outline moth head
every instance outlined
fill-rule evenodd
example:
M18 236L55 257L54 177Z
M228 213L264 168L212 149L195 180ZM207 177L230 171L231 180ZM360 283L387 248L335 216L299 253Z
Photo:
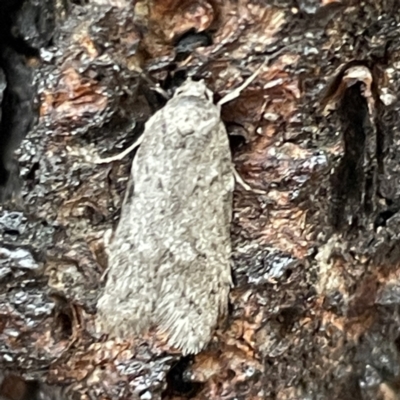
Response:
M203 97L213 103L213 93L207 87L204 80L194 81L190 78L188 78L175 92L174 97L186 97L190 96L199 97Z

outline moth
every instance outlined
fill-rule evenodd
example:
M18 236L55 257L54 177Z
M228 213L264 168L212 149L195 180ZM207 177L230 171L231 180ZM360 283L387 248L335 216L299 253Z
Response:
M230 262L231 254L230 228L232 213L232 195L234 187L234 172L227 133L220 116L220 105L213 104L213 95L203 81L195 82L188 79L175 93L163 108L153 115L146 124L137 153L132 164L130 181L122 206L120 220L110 247L108 276L103 293L98 302L99 321L104 330L121 337L127 337L140 334L154 327L166 340L169 346L179 349L184 355L198 353L209 343L219 320L227 311L229 290L232 285ZM254 78L254 73L245 83Z

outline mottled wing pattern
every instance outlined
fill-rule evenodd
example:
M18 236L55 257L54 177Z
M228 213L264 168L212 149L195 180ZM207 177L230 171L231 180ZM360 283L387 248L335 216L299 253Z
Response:
M231 280L230 263L231 247L230 234L233 182L229 144L226 131L220 119L220 109L213 104L211 95L203 82L187 81L163 109L156 113L147 123L142 142L132 166L131 177L133 184L132 193L124 199L120 220L110 254L110 270L104 293L98 304L100 318L105 328L121 336L137 334L153 326L167 336L169 345L179 348L185 354L198 352L207 345L222 313L226 311Z

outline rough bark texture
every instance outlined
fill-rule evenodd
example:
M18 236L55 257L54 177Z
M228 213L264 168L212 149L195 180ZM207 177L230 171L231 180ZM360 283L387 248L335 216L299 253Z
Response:
M0 249L0 366L25 377L68 387L71 393L99 398L184 399L400 399L400 220L399 118L400 16L396 0L341 1L293 0L195 0L91 1L69 7L49 1L40 3L45 16L52 13L56 34L31 33L14 29L31 50L40 48L41 62L30 67L36 73L41 117L18 151L22 183L22 204L4 206L0 215L1 244ZM219 99L241 83L268 58L256 80L234 101L223 106L222 117L229 134L236 169L253 188L266 191L261 194L235 187L232 231L234 287L230 295L231 307L226 325L217 332L208 348L193 358L183 358L150 336L119 342L95 333L96 303L107 262L105 243L116 225L133 156L105 165L94 165L94 159L119 153L131 144L151 115L165 104L164 91L170 95L188 76L203 78ZM5 89L12 85L6 57L0 74L1 124L0 142L11 112ZM19 17L25 30L41 19ZM36 5L35 0L26 0L22 6ZM17 52L32 56L22 45ZM13 169L7 162L0 169L8 171ZM28 41L35 34L43 39ZM13 17L8 28L19 19Z

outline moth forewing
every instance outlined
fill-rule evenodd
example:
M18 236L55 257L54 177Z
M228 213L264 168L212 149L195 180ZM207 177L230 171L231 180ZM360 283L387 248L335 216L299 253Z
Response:
M234 181L228 137L220 116L220 108L212 103L212 95L203 82L195 82L188 80L176 92L175 96L147 122L141 143L131 168L131 177L134 187L130 196L126 196L122 208L120 220L110 252L110 269L104 291L98 303L99 318L105 330L126 337L141 333L153 327L166 337L168 344L179 349L185 354L196 353L207 345L222 313L227 309L229 289L232 283L230 268L231 247L230 230Z

